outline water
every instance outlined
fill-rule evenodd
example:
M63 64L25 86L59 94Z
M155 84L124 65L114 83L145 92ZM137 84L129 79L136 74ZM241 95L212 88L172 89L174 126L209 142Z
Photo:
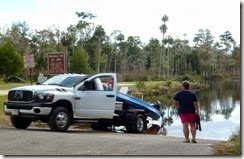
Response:
M240 105L241 87L240 80L227 80L223 81L207 81L211 88L196 92L198 97L200 108L201 119L201 123L202 131L197 131L197 138L205 139L222 140L228 140L230 136L237 132L240 128ZM169 136L184 137L182 130L182 125L176 111L172 105L172 101L173 95L166 95L168 96L154 97L148 97L148 99L152 101L158 99L161 103L161 108L165 113L165 126L166 135Z

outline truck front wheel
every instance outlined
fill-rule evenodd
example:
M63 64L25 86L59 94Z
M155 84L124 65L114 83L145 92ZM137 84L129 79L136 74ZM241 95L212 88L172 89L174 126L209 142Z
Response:
M146 122L145 117L141 114L137 114L134 122L127 125L126 126L127 132L132 133L142 133L144 131L146 123L144 122Z
M29 127L32 121L31 119L20 117L11 116L11 122L14 127L18 129L25 129Z
M71 123L71 116L69 112L66 108L62 107L55 107L50 116L48 124L49 124L50 129L54 131L58 131L62 132L66 131L69 127Z

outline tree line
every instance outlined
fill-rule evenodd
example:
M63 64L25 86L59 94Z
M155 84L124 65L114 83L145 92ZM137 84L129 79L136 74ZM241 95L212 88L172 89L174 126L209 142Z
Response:
M219 36L221 41L214 41L214 37L209 29L199 29L199 32L195 34L193 41L193 46L190 46L185 33L184 39L174 38L167 34L169 17L165 14L162 18L162 23L159 29L162 35L162 39L151 38L147 44L143 44L138 36L130 36L126 39L122 32L118 30L114 30L110 35L107 35L102 25L95 25L92 21L96 16L88 12L76 12L75 14L79 17L79 21L75 24L70 25L66 30L62 30L54 25L46 29L32 31L26 22L14 22L10 27L4 28L0 28L0 76L7 78L12 75L24 76L27 73L23 66L23 55L31 53L35 55L35 64L34 73L37 74L41 72L47 75L47 53L54 52L64 52L67 59L67 73L78 73L93 74L103 72L117 72L121 80L155 80L170 79L178 76L187 75L199 75L208 78L216 76L240 74L240 44L237 44L228 30Z

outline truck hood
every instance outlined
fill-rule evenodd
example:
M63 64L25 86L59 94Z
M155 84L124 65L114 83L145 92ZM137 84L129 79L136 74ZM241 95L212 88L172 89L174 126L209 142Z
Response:
M31 85L29 86L24 86L11 89L12 90L23 90L36 92L51 91L69 92L73 92L73 88L69 87L64 87L53 85Z

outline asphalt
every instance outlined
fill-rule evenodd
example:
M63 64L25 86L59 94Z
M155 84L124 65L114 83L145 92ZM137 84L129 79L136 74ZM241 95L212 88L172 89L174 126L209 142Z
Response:
M111 132L96 131L89 129L69 129L68 132L63 133L50 131L49 128L29 128L26 130L21 130L10 127L1 127L0 130L1 137L0 138L0 154L6 156L14 156L18 155L25 156L53 156L51 155L60 156L125 156L149 156L153 157L176 156L212 156L212 145L221 141L219 141L198 139L198 143L182 143L183 138L160 135L134 134Z

